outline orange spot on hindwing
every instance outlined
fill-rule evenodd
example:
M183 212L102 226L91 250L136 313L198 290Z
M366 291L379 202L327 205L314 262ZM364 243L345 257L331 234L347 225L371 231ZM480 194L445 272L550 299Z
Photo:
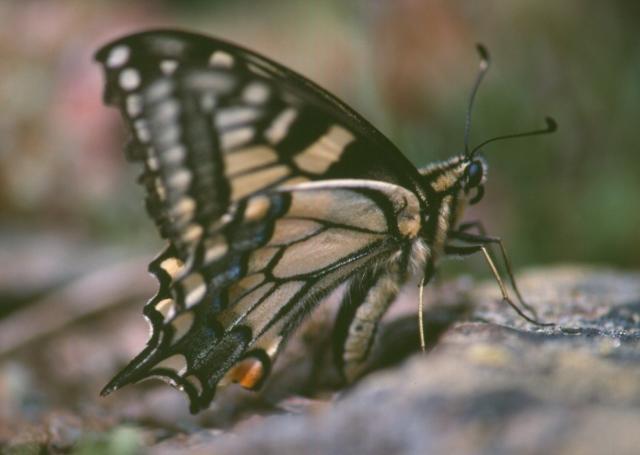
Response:
M266 376L267 372L262 361L254 357L249 357L240 361L230 370L229 375L232 382L240 384L243 387L250 390L254 390L260 387Z

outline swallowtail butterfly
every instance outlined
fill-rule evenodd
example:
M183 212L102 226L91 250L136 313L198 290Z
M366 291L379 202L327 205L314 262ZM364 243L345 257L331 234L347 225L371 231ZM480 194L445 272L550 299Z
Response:
M140 179L146 190L146 207L169 246L148 266L159 282L159 290L143 309L153 331L145 349L103 389L103 396L129 383L157 376L188 393L192 413L208 407L218 386L232 381L252 390L263 384L278 353L304 317L330 292L346 281L347 287L336 326L337 362L346 379L354 379L362 370L380 319L394 299L400 287L414 272L429 280L440 257L484 252L489 261L486 246L500 239L468 233L471 224L459 225L465 204L477 202L482 196L488 165L473 150L417 170L387 138L343 102L299 74L253 52L224 41L182 31L158 30L130 35L109 44L96 53L106 75L105 102L118 107L133 134L126 155L145 166Z

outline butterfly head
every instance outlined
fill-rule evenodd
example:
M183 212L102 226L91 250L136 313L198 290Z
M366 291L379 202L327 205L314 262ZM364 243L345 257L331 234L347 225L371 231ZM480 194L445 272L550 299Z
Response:
M465 197L469 204L474 204L480 201L484 193L484 183L486 182L488 167L486 162L484 159L477 157L473 157L464 161L468 162L467 163L462 176L461 187Z
M465 154L454 157L448 160L435 163L421 169L420 172L424 179L423 184L426 188L428 192L443 197L449 194L459 200L464 200L469 204L474 204L481 200L484 193L484 185L487 179L488 167L486 162L483 158L476 156L470 156Z

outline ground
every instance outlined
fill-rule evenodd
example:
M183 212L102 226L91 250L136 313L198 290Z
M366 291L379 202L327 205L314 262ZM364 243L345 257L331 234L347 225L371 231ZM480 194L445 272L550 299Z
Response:
M44 448L54 453L136 453L144 448L155 455L180 452L228 454L335 453L433 453L487 454L502 453L615 454L637 453L640 441L640 274L580 266L559 266L528 270L518 276L521 289L542 318L557 325L543 328L527 323L499 301L495 282L474 283L467 278L438 284L427 293L427 317L428 353L420 354L418 347L415 288L409 287L390 315L374 351L371 371L355 384L346 388L329 367L331 304L316 314L291 344L264 390L259 395L233 387L220 392L211 409L197 416L190 416L184 396L163 384L150 383L126 388L103 400L97 396L98 389L144 341L147 331L132 298L151 294L154 282L130 271L139 269L136 261L105 271L112 282L83 278L44 296L46 306L37 303L0 320L0 447L10 453L40 453ZM97 282L110 289L131 289L130 282L148 283L113 298L121 304L93 303L95 308L58 322L55 313L97 293ZM51 315L44 325L27 322L41 319L43 313Z

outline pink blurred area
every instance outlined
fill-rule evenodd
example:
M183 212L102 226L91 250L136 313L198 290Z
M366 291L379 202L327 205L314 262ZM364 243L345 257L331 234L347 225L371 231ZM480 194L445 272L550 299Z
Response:
M0 75L1 96L5 114L0 122L3 140L0 177L1 209L5 217L28 218L55 224L80 221L83 208L97 200L112 197L121 177L123 160L119 152L123 142L116 113L105 108L101 101L102 80L97 67L91 59L96 48L109 39L153 21L157 13L134 7L96 10L93 2L64 2L27 1L3 3L0 7L0 58L6 68Z

